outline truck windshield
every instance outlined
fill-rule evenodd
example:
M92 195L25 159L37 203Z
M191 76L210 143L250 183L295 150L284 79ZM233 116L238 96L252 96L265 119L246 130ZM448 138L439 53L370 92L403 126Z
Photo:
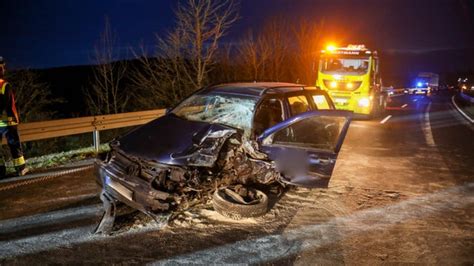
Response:
M357 75L363 75L367 73L369 69L369 58L349 57L326 57L321 59L321 70L323 73L332 74Z
M184 101L172 110L172 113L180 117L188 120L222 124L237 128L244 130L247 135L250 132L253 114L258 98L254 97L221 93L211 93L207 94L195 94Z

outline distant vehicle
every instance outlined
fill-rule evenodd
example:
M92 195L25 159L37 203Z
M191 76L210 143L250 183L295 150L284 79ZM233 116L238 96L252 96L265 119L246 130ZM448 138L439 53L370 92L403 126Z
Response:
M418 74L414 82L414 86L405 90L407 94L418 94L429 95L433 93L438 93L439 91L439 75L434 73L427 72L423 72Z
M427 95L431 94L431 92L430 88L426 85L420 82L418 82L415 87L410 88L406 88L405 91L406 93L411 94L418 94Z
M417 82L423 84L427 85L431 90L432 91L438 91L439 89L439 75L435 73L425 72L421 72L423 73L419 73L417 77Z
M465 92L474 90L474 83L469 83L469 79L467 78L459 78L458 81L458 87L460 92Z
M107 211L97 231L107 231L113 221L115 202L122 202L151 216L161 212L175 209L182 202L186 202L222 185L284 183L308 187L327 186L350 122L351 112L337 111L327 93L315 87L284 83L233 83L204 88L189 97L161 117L142 126L111 142L111 150L105 159L96 163L97 178L102 186L101 198Z
M339 47L329 46L324 50L321 51L318 74L316 85L322 89L327 91L332 98L337 109L353 111L357 115L368 118L381 112L386 105L386 97L385 93L382 89L382 81L379 66L379 58L376 51L372 51L368 49L363 45L349 45L346 47Z
M428 95L433 93L437 93L439 90L439 75L435 73L425 72L423 72L418 74L416 79L415 80L415 84L414 88L410 88L409 90L410 94L423 94Z

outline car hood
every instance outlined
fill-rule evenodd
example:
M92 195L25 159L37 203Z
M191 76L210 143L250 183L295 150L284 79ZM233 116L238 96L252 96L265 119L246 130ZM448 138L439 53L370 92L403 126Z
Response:
M212 167L217 159L220 150L226 140L232 135L237 133L237 129L220 124L215 124L204 122L187 120L179 117L173 114L169 114L150 122L130 132L118 140L114 147L119 149L126 155L136 157L140 159L152 161L165 164L189 166L199 166Z

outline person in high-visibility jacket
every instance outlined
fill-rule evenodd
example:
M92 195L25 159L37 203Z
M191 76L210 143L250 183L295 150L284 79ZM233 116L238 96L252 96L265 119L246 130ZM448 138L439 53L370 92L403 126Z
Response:
M17 126L19 122L19 116L16 107L14 94L11 85L4 79L6 68L6 64L2 57L0 57L0 110L1 114L0 121L0 140L5 136L13 159L13 163L17 175L20 176L25 175L28 170L26 166L22 148L18 133ZM5 160L0 159L0 178L4 178L6 174Z

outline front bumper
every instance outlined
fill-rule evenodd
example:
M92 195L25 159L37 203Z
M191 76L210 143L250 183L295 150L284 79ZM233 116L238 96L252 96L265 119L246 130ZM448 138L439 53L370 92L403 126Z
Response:
M373 101L372 102L369 106L359 106L359 102L362 98L366 98L367 97L357 96L353 96L347 95L349 96L335 95L333 93L332 98L335 106L337 110L343 110L352 111L356 114L370 114L370 113L372 109Z
M102 187L103 193L105 193L112 199L126 204L131 207L139 210L147 214L152 214L157 211L169 209L170 205L167 201L167 193L156 190L152 188L150 183L138 177L129 175L122 169L112 162L97 162L95 165L95 169L97 178Z

